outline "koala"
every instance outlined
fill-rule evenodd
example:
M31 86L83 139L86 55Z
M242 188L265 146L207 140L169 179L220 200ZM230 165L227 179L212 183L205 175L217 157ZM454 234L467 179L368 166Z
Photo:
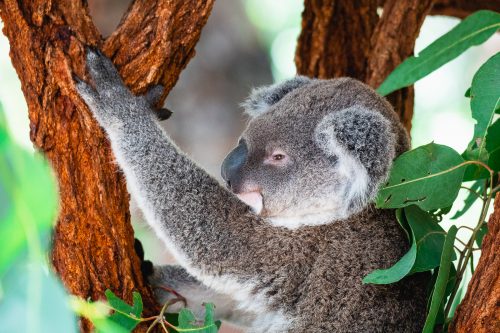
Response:
M111 61L100 53L88 50L87 65L93 83L77 81L77 90L109 137L117 163L124 172L130 193L137 201L151 227L180 264L156 267L150 279L152 284L169 286L185 297L189 306L201 311L202 301L215 303L217 317L240 325L246 332L420 332L426 316L426 292L429 274L415 274L391 285L364 285L361 279L373 270L392 266L408 249L407 239L395 219L393 211L375 209L372 202L380 185L386 181L393 159L409 148L409 140L390 104L363 83L350 78L326 80L297 77L284 82L254 90L243 105L250 120L236 147L223 162L221 171L225 184L221 184L179 150L159 125L152 106L157 102L156 91L143 96L135 96L127 89ZM173 296L160 289L157 296L161 303Z

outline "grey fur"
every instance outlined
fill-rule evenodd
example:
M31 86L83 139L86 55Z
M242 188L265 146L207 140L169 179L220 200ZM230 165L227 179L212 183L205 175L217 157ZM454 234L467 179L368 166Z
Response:
M304 76L296 76L295 78L279 83L277 83L268 87L261 87L253 89L249 97L241 104L245 109L246 113L252 117L255 117L267 111L269 107L275 104L291 91L312 81L311 79Z
M82 82L77 85L79 92L109 136L118 163L125 173L131 194L136 198L150 225L173 253L185 270L171 267L156 268L155 278L180 289L199 288L202 298L212 289L215 298L227 297L227 301L241 316L249 332L420 332L425 315L425 291L428 274L417 274L390 286L362 285L361 279L372 270L393 265L409 247L391 211L376 210L369 204L354 209L339 207L350 215L340 218L333 210L331 220L317 225L304 225L298 228L276 227L267 216L289 215L299 219L310 217L333 197L340 204L350 204L342 198L350 191L350 182L355 178L343 179L334 173L341 164L350 172L358 170L344 163L344 159L358 161L370 176L384 178L388 164L365 160L364 153L370 154L373 159L387 158L395 148L397 155L408 148L408 139L389 104L369 88L353 79L312 80L282 94L270 103L266 96L274 96L272 90L260 90L268 109L263 113L255 114L243 136L248 143L249 151L244 177L262 182L265 212L260 216L253 214L246 205L178 150L161 128L153 115L152 109L143 97L135 97L126 89L110 61L90 51L86 60L96 88ZM327 154L316 139L317 125L331 113L340 115L329 120L337 139L348 153L335 159ZM264 172L257 162L267 149L277 146L293 156L291 162L285 169ZM351 148L349 143L352 139L350 132L358 125L348 117L357 116L360 111L367 127L374 119L381 136L395 137L396 141L373 136L375 131L358 131L365 142ZM378 148L369 147L371 139ZM355 107L354 111L343 111Z

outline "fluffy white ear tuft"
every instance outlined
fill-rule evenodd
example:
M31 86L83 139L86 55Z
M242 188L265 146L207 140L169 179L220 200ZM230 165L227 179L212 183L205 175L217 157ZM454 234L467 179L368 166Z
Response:
M362 105L354 105L348 108L328 114L318 124L315 131L315 143L329 156L336 156L339 163L338 168L347 174L352 173L351 185L354 201L367 202L373 199L381 183L386 180L395 155L396 140L393 128L389 120L380 113L369 109Z
M265 113L269 108L280 100L287 94L293 90L312 82L312 79L302 76L295 76L297 77L278 83L253 89L250 95L241 105L249 116L253 118Z

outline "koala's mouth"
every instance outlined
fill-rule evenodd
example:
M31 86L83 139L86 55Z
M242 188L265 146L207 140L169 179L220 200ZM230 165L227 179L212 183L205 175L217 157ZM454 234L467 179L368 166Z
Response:
M251 207L251 208L255 214L260 214L263 208L263 199L262 194L258 191L250 191L248 192L236 193L236 195L240 200L246 204Z

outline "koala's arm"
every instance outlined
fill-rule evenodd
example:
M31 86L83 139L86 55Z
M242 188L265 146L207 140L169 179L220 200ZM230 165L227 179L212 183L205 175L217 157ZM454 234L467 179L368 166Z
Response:
M243 276L254 269L250 266L258 264L257 256L265 252L266 239L271 229L250 212L249 208L176 148L164 132L155 118L150 104L151 96L147 98L135 96L126 88L111 61L104 56L92 51L87 52L87 66L96 87L93 87L82 81L77 82L77 89L102 127L108 135L117 161L125 174L130 191L143 211L148 222L184 267L193 268L190 272L198 277L205 274L211 275L230 274Z

